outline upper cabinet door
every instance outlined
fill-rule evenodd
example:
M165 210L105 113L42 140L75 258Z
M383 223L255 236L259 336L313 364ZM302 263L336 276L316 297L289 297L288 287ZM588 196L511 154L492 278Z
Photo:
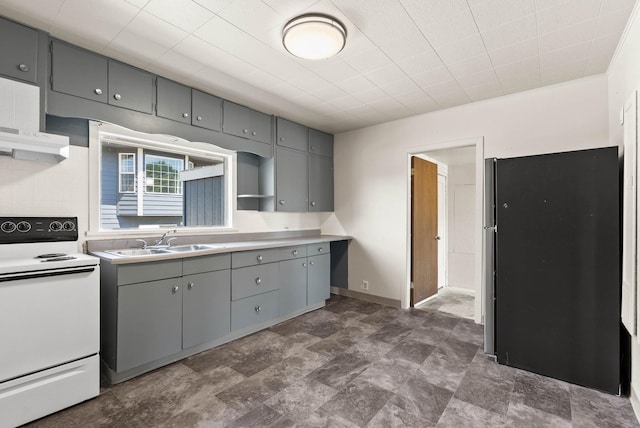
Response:
M26 81L35 83L36 81L38 42L38 32L31 28L0 18L0 59L0 74Z
M223 104L223 132L233 135L269 144L272 144L272 127L271 116L225 100Z
M307 151L308 141L308 128L294 122L278 117L277 120L277 131L276 142L278 145L303 151Z
M106 103L108 95L107 82L107 58L98 55L54 40L52 44L52 59L51 70L53 90L84 98Z
M153 110L153 75L136 68L120 63L113 61L109 61L108 71L109 93L108 103L114 105L146 113L151 114Z
M191 124L191 88L170 80L158 76L157 81L157 99L156 112L158 116L185 123Z
M312 154L329 157L333 157L333 135L329 134L313 129L309 129L309 141L308 152Z
M308 212L308 177L307 154L302 152L276 147L276 210L290 212Z
M272 144L272 118L268 115L251 109L251 139L268 144Z
M334 186L333 159L329 158L313 156L308 156L309 180L309 212L328 212L334 210Z
M192 90L192 114L191 123L192 125L217 131L221 131L222 127L222 99L206 93L193 89Z

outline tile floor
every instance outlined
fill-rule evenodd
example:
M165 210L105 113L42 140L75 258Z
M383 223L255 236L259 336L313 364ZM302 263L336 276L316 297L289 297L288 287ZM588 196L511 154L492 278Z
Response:
M494 363L484 357L481 350L482 328L471 321L436 311L402 310L333 295L324 308L112 387L104 387L99 397L30 424L36 427L402 427L639 427L628 399L612 396Z
M474 319L475 303L475 295L466 291L450 287L444 287L439 289L437 294L427 301L416 306L417 309L422 309L435 310L455 315L463 318Z

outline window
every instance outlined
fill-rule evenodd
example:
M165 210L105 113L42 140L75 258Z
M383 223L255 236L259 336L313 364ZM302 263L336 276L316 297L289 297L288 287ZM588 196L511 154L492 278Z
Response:
M112 125L91 121L90 126L91 192L90 231L114 231L131 229L191 227L229 227L232 210L231 196L233 192L230 172L233 153L208 143L196 143L173 137L140 133Z
M122 193L131 192L135 192L135 153L119 153L119 192Z
M182 194L182 185L179 178L180 171L184 169L184 159L178 159L162 156L146 154L144 158L145 162L145 169L146 177L145 182L146 192L150 193L169 194Z

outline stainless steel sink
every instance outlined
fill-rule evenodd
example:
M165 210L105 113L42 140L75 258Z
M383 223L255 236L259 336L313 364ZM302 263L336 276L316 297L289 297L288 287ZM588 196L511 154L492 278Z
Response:
M170 253L164 249L151 249L128 249L105 251L106 252L114 255L126 257L139 256L159 254L165 254Z
M196 251L209 250L215 248L215 246L209 245L198 244L194 245L184 245L169 247L165 251L172 252L185 252Z

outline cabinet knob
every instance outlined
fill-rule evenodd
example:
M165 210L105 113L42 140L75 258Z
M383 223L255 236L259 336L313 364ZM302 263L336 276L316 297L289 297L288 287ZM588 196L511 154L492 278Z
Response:
M257 257L257 261L260 262L264 261L263 260L263 256L262 255L258 255Z
M285 200L281 200L283 199L279 200L279 204L281 205L285 205Z
M303 267L307 267L307 263L303 263L302 265Z
M25 64L19 64L18 67L19 70L23 72L25 72L29 71L29 67Z
M279 141L284 142L284 137L280 137L279 140Z
M256 136L257 135L256 131L252 131L251 134L252 136Z
M308 263L311 265L314 265L314 262L312 261Z
M316 149L315 146L311 146L310 148L311 150L315 150Z
M314 201L312 201L311 204L311 206L316 206L316 202Z
M298 254L298 250L293 250L292 253L294 256Z
M197 116L196 119L197 121L201 121L202 120L202 116Z
M261 283L262 282L260 277L257 277L255 280L256 285L260 285Z
M179 289L179 286L175 285L172 288L172 293L175 294L176 294Z
M115 100L121 100L122 97L121 94L117 93L115 94L113 95L115 96L113 96Z
M318 250L321 254L323 251L323 247L319 247Z
M262 309L260 305L256 305L255 308L254 307L256 313L259 313L261 310Z
M243 131L242 132L246 134L247 133L249 132L248 129L243 129Z
M103 91L99 88L97 88L94 90L95 94L100 95L102 95Z
M188 282L187 288L189 289L193 289L194 285L193 281L192 283L191 281L189 284Z
M189 114L187 113L183 113L182 116L184 118L188 118L189 116Z

